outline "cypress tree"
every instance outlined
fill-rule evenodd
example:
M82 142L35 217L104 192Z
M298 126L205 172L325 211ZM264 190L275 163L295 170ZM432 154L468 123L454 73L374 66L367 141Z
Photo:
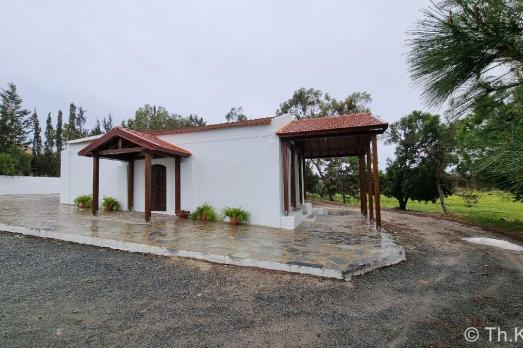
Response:
M55 145L55 132L52 125L51 113L48 113L48 118L47 116L45 134L46 139L44 143L44 151L47 155L48 154L52 153Z
M63 114L61 110L59 110L58 113L56 129L56 134L55 132L56 138L56 142L55 140L58 157L60 160L61 152L63 149L63 137L62 133L63 119Z
M77 120L76 105L73 103L70 104L69 117L68 122L66 126L65 136L65 140L72 140L77 138L78 137L76 125L77 125Z
M95 127L91 130L90 135L93 136L97 135L101 135L102 133L100 121L97 117L97 119Z

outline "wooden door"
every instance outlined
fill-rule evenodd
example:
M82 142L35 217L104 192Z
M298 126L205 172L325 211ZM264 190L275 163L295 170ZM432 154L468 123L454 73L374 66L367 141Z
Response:
M151 189L152 197L151 210L156 211L166 211L166 167L162 165L156 164L152 166L152 174L151 183L152 187Z

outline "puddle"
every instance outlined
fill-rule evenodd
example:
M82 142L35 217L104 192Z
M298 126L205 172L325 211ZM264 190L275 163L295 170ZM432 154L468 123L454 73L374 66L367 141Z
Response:
M496 247L501 248L506 250L519 251L523 251L523 247L513 243L503 240L490 238L480 237L473 237L471 238L462 238L465 240L472 243L479 244Z

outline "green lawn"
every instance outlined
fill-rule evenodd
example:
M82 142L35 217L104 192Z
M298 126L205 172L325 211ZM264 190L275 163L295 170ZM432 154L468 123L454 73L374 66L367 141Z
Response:
M450 196L445 200L451 217L456 217L469 222L492 228L500 228L507 231L523 231L523 203L515 200L510 194L498 191L486 191L488 192L474 191L478 199L477 203L471 206L467 206L463 197L456 195ZM438 199L436 203L427 202L408 201L407 210L414 211L432 213L443 213ZM381 195L381 204L382 208L397 208L398 204L397 200L393 198L389 198ZM359 200L351 199L346 202L352 205L359 205ZM342 196L338 194L335 199L340 203L342 200Z

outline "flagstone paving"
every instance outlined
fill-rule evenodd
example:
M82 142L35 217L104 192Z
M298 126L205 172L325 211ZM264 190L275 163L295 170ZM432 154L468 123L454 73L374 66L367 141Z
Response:
M189 257L213 262L270 269L343 279L385 266L395 264L405 259L405 250L394 241L391 235L384 231L377 231L356 213L348 210L329 210L327 215L318 215L311 221L305 221L294 231L251 225L232 226L224 223L211 223L181 219L167 215L153 214L152 222L148 224L143 221L143 213L125 212L101 213L95 217L88 211L59 203L58 195L0 195L0 230L116 249L161 255Z

